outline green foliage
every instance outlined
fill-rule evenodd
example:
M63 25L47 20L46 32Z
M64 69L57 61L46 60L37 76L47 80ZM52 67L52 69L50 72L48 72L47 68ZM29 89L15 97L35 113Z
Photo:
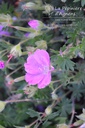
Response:
M74 2L78 2L81 1L81 5L83 8L85 4L85 0L74 0Z
M58 56L56 62L57 60L56 64L57 62L58 68L59 68L64 71L65 71L68 70L66 71L70 70L74 70L74 67L75 63L71 61L68 57L64 56L66 57Z
M1 110L0 115L0 128L39 128L37 127L46 128L54 128L58 127L59 128L63 127L67 128L70 123L71 127L75 126L79 127L82 123L78 121L85 121L85 112L84 108L85 104L84 102L85 98L85 27L84 10L85 0L78 0L70 1L60 0L62 1L56 0L46 0L46 3L42 3L42 0L31 1L19 1L17 8L14 7L17 3L12 4L7 1L6 3L2 2L0 5L0 22L5 26L3 30L4 31L6 30L10 32L10 36L0 36L0 61L4 61L5 65L5 69L0 69L0 98L1 102L0 107ZM38 49L43 49L47 51L51 59L51 63L49 66L49 71L53 65L55 69L51 72L52 80L50 84L46 88L42 89L38 89L37 85L31 86L25 81L25 73L24 64L29 56L34 53ZM31 19L35 19L40 21L40 24L44 26L40 29L36 30L30 27L27 22L31 20ZM46 108L49 108L49 105L52 111L48 115L46 112ZM39 5L39 8L32 8L33 2ZM64 16L60 15L57 18L56 16L57 11L60 14L69 14ZM65 6L69 8L69 10L64 10L64 3L65 1ZM79 119L75 122L76 118L74 111L78 114L77 118ZM22 9L24 4L28 6L29 4L29 7ZM69 12L70 13L75 13L75 16L70 16ZM53 99L51 94L55 94L53 95L58 97ZM28 37L25 37L26 32L28 32ZM81 115L80 112L83 108L83 113ZM48 13L52 12L52 15L48 15ZM7 102L6 106L2 104ZM43 13L47 11L47 15Z
M0 5L0 13L8 14L12 14L14 10L14 6L10 5L6 4L8 3L2 3L4 4Z
M39 117L40 116L39 113L31 109L28 109L28 110L27 114L31 116L29 117L33 117L31 118L35 117Z
M65 98L57 105L59 106L56 106L56 108L58 112L61 117L66 117L68 113L69 114L70 114L72 109L72 104L70 100Z

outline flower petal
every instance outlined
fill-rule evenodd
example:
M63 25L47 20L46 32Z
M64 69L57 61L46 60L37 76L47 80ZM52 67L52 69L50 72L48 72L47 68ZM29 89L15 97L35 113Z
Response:
M38 84L38 88L40 89L44 88L48 85L50 84L51 80L51 73L50 72L46 75L44 75L44 77Z
M44 66L49 66L50 64L50 58L48 53L44 50L41 50L40 49L36 50L36 52L34 53L34 57L38 63Z
M38 29L39 25L39 21L37 20L32 20L28 22L28 25L32 28L36 30Z
M27 63L24 64L25 70L27 73L32 74L41 74L43 71L43 69L41 65L37 63L37 62L32 55L30 55L27 60Z
M29 85L35 85L39 83L41 80L42 82L42 80L44 77L44 75L32 75L28 73L26 73L25 77L26 83L27 81Z

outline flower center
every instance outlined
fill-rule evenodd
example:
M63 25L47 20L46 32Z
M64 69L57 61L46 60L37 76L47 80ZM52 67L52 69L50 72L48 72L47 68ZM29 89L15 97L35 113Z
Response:
M54 70L54 67L52 66L43 66L43 68L41 67L37 68L44 74L48 74L46 73L50 72Z
M43 71L44 74L47 74L49 71L49 67L48 66L44 66Z

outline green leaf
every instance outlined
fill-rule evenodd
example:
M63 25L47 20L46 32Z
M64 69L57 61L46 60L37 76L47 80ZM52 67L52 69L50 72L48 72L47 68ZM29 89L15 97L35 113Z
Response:
M54 119L57 115L58 117L58 112L54 112L56 113L53 113L47 116L45 122L42 124L44 125L49 121L47 120L51 120Z
M66 117L58 117L57 116L56 121L58 121L59 124L65 123L66 121Z
M74 67L75 63L69 59L70 58L58 56L57 60L56 64L57 62L58 67L62 69L63 71L68 70L70 70L74 71Z
M35 117L39 117L40 116L39 113L31 109L28 109L29 112L27 112L28 116L29 114L31 118L32 116L32 118Z
M43 124L44 128L48 127L52 122L48 121L44 123Z
M54 112L56 113L53 113L47 116L47 119L50 120L54 119L57 115L58 117L58 112Z
M83 94L85 91L85 89L84 88L79 85L81 84L77 85L79 84L72 84L72 86L71 87L67 87L72 91L72 93L71 97L73 97L79 101L82 96L82 92ZM78 82L77 81L77 83L78 83Z
M57 105L57 107L56 108L58 112L60 115L61 116L66 117L68 113L69 114L70 114L72 109L72 104L70 100L65 98Z
M8 45L5 41L1 40L0 41L0 47L4 48L8 48L8 49L13 45Z
M11 5L13 4L9 5L7 4L9 3L5 3L3 2L0 6L0 13L9 14L13 12L14 10L14 6Z

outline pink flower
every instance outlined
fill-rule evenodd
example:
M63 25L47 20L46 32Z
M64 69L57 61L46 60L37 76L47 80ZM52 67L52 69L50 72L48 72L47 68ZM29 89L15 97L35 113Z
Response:
M27 81L29 85L34 85L38 84L38 87L39 89L44 88L48 85L50 84L51 80L51 71L55 69L53 68L55 67L51 66L50 62L50 58L48 53L47 51L38 49L38 50L35 51L33 55L32 53L27 59L27 63L24 64L25 70L27 72L25 76L26 83Z
M2 69L6 66L5 65L3 61L0 61L0 69Z
M39 21L37 20L32 20L28 22L28 24L31 28L35 29L35 30L39 28L40 24L39 26Z

